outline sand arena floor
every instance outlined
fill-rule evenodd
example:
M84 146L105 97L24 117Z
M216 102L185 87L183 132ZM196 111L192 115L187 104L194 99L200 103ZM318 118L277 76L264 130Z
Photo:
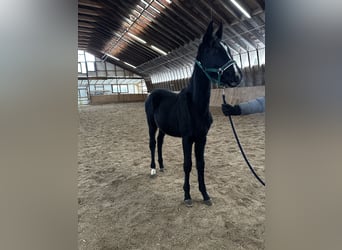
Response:
M150 178L150 157L148 132L144 110L144 103L127 103L98 106L84 106L79 108L79 122L78 215L79 249L99 250L110 249L221 249L264 249L265 215L265 189L252 175L239 151L227 118L217 109L212 111L214 120L208 135L205 156L206 163L205 174L207 190L213 201L213 206L209 207L202 203L202 197L198 189L196 168L194 158L190 180L193 207L184 207L183 202L183 160L181 139L165 136L163 149L165 169L164 173L157 172L157 178ZM265 154L264 141L265 137L264 113L233 118L241 142L250 161L263 180L265 176L264 168Z

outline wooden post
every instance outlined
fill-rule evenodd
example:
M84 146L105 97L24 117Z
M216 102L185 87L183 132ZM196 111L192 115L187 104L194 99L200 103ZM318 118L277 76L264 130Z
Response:
M88 101L90 104L90 84L89 80L88 69L87 62L85 54L85 50L83 50L83 54L85 62L86 69L87 85L87 93Z
M258 69L260 69L260 62L258 49L256 49L257 57L258 65Z

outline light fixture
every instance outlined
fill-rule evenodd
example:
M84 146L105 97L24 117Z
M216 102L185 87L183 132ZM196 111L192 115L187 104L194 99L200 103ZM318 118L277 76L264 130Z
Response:
M148 3L143 0L140 1L145 4L145 9L147 5L148 7Z
M150 4L150 8L151 8L155 11L160 14L160 11L151 5Z
M124 18L126 22L130 25L134 22L128 18Z
M166 9L164 8L166 7L157 1L153 1L156 3L161 7L164 9Z
M153 45L151 45L151 48L156 51L163 55L167 55L168 54L164 51Z
M142 10L144 10L144 8L139 5L136 6ZM137 12L136 9L135 11ZM139 12L138 11L138 13L139 13Z
M251 18L250 14L237 2L235 1L237 0L231 0L232 3L244 14L247 18Z
M141 16L148 20L148 21L153 22L153 20L147 16L143 14Z
M137 67L129 63L125 62L123 63L133 68L135 68Z
M136 40L144 44L146 44L146 41L129 32L127 32L128 34L129 35L135 39Z
M167 1L170 5L172 2L171 0L166 0L166 3Z
M118 61L120 61L120 59L107 53L106 54L107 56L112 58Z
M146 13L147 13L154 18L156 18L156 16L147 10L143 11Z

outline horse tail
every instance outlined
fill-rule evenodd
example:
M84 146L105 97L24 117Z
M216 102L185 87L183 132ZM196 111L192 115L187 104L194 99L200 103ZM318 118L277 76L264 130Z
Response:
M147 98L145 102L145 111L148 125L150 126L148 127L154 127L156 126L154 118L155 105L154 104L154 98L153 91Z
M149 95L148 96L145 102L145 113L148 114L151 110L152 108L153 110L152 101L152 96L151 94Z
M153 115L155 111L159 107L161 99L162 99L158 91L156 90L154 91L152 91L150 95L148 97L145 102L145 112L148 114L153 116Z

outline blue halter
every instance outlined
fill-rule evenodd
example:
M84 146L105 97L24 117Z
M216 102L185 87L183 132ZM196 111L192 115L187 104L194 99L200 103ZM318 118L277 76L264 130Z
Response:
M222 66L219 68L204 68L199 60L195 60L196 64L199 66L210 81L218 84L219 85L223 85L221 82L221 77L226 70L233 65L237 63L233 60L230 60ZM213 78L208 74L211 72L217 73L217 79Z

